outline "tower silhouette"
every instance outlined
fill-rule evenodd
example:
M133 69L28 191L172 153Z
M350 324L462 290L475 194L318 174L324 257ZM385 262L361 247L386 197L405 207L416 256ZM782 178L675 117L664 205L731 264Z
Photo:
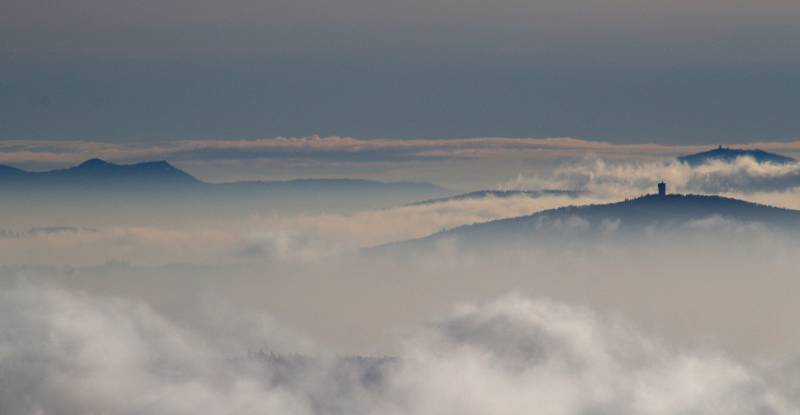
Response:
M666 195L666 183L663 181L662 181L658 183L658 192L659 196L663 196L662 197Z

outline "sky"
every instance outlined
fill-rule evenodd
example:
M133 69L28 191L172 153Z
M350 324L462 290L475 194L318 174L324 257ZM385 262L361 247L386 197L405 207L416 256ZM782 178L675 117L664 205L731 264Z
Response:
M237 0L221 3L208 0L137 1L77 0L54 2L39 0L5 0L0 18L0 140L84 140L117 143L149 143L181 140L270 138L280 136L339 135L359 138L570 137L616 143L705 144L796 140L800 123L794 111L800 104L799 3L792 0L680 0L667 2L643 0L536 0L448 0L399 2L355 0Z

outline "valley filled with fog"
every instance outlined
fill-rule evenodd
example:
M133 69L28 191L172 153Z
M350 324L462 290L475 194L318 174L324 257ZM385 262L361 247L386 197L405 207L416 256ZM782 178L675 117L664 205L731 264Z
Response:
M794 210L800 208L798 163L776 164L745 157L693 166L673 159L608 159L593 155L497 180L494 186L451 189L453 183L328 181L251 183L245 187L205 187L190 191L142 186L132 191L85 181L80 169L57 190L38 184L11 198L18 189L0 182L6 210L0 235L0 328L0 402L7 413L199 413L375 414L518 413L534 406L546 413L797 413L800 354L797 260L800 249ZM673 193L725 196L698 210ZM668 196L652 196L660 179L668 183Z

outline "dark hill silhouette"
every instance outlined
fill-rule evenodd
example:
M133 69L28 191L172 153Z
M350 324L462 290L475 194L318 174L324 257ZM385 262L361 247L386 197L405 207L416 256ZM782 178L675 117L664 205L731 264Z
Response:
M581 191L563 190L480 190L441 198L431 199L421 201L410 204L410 206L426 205L438 203L444 203L452 201L458 201L476 199L481 199L489 197L500 198L525 197L536 198L547 196L559 196L575 198L585 193Z
M126 186L143 187L168 187L173 190L189 188L199 188L205 191L229 190L258 191L270 190L317 191L369 191L393 189L398 190L414 190L433 194L442 193L443 189L428 183L414 182L386 182L356 179L298 179L283 181L248 181L221 183L210 183L202 181L165 161L152 161L130 164L117 164L93 157L73 167L40 172L32 172L0 164L0 188L15 187L23 187L29 191L41 187L66 187L72 190L88 187L107 186L112 188L125 190Z
M0 165L0 181L4 180L17 179L21 178L28 174L28 172L22 170L17 168L5 165Z
M41 173L44 179L70 181L80 184L93 182L113 185L126 184L149 185L197 185L203 182L165 161L155 161L130 164L117 164L98 159L90 159L75 167Z
M26 171L14 167L0 165L0 206L8 216L24 214L31 221L38 215L47 220L55 215L64 223L88 216L164 218L165 223L178 220L189 213L209 218L246 215L258 212L285 211L309 213L333 212L350 212L358 210L389 207L435 197L446 195L447 191L429 183L401 182L387 182L352 179L302 179L283 181L259 181L211 183L200 180L165 161L154 161L131 164L118 164L94 158L72 167L41 172Z
M372 248L372 252L383 252L396 249L429 250L439 241L448 240L465 247L490 247L510 243L533 242L557 245L563 242L591 241L595 238L612 235L623 236L641 235L650 232L671 232L689 223L715 217L749 223L755 223L783 231L800 231L800 211L762 205L725 197L698 195L677 195L648 195L616 203L565 207L543 211L531 215L468 225L442 231L424 238L394 243Z
M157 161L132 164L117 164L98 159L90 159L76 166L64 169L53 170L42 172L30 172L8 166L0 166L0 187L23 188L28 191L44 188L64 187L74 190L89 188L107 187L116 188L120 186L124 188L135 187L159 187L181 185L198 185L203 183L187 173L173 166L165 161Z
M684 162L692 166L698 166L714 160L718 160L726 162L731 162L740 157L751 157L756 161L760 163L767 162L777 164L784 164L796 162L793 158L774 153L767 152L759 149L736 149L719 146L717 148L703 152L678 157L679 161Z

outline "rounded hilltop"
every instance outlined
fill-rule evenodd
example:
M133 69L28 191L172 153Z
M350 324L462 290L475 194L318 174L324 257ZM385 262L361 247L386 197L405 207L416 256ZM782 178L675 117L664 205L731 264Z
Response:
M678 157L678 161L686 163L693 167L701 165L715 161L732 162L741 157L749 157L760 163L786 164L798 162L793 158L775 153L768 152L760 149L737 149L719 145L715 148L710 150Z

